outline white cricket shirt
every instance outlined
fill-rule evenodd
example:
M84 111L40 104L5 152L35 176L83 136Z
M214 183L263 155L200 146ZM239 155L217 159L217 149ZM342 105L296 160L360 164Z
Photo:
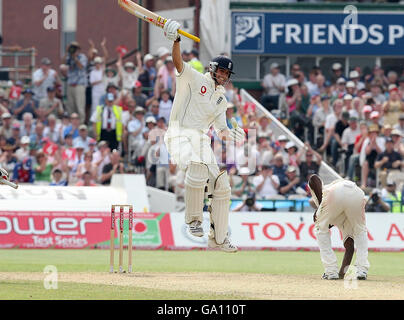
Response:
M215 131L219 132L227 128L225 113L227 108L227 101L224 94L225 90L222 86L218 86L215 90L215 81L211 78L210 73L202 74L192 68L189 64L184 62L181 74L176 73L176 92L170 116L169 126L176 126L175 121L180 128L196 129L205 135L213 124Z

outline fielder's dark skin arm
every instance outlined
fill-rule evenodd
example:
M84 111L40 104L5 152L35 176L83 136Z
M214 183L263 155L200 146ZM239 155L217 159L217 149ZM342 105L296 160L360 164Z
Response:
M342 279L343 279L345 274L348 269L348 268L351 263L354 252L354 241L352 238L348 237L345 241L344 243L345 251L341 267L339 273L339 278Z

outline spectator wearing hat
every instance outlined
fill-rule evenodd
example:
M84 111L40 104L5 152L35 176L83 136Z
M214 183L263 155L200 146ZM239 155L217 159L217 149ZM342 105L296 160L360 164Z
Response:
M93 131L96 137L96 140L99 141L103 140L107 141L109 146L112 150L117 149L122 139L123 132L122 115L122 108L114 104L115 97L111 92L107 96L107 100L105 105L98 105L95 112L92 115L90 120L93 124Z
M393 129L391 132L391 137L393 141L394 145L394 150L400 153L401 156L404 156L404 145L402 137L403 137L400 130L396 129Z
M287 165L295 166L295 168L298 164L297 165L297 160L300 156L300 153L298 153L298 148L295 144L294 142L290 141L286 144L285 149L287 153Z
M0 129L0 135L5 137L7 139L11 137L12 133L12 117L10 113L6 112L1 115L2 123L2 125Z
M35 118L36 114L35 111L37 107L37 103L33 98L33 93L31 89L26 89L21 93L23 94L23 98L18 101L14 107L13 106L12 112L16 119L20 121L22 120L22 115L27 112L31 113Z
M332 64L332 68L331 83L334 84L336 83L338 79L343 78L345 79L345 77L343 74L343 67L341 63L340 63L337 62Z
M361 90L365 88L365 84L361 81L360 80L360 75L358 71L356 70L352 70L351 72L350 70L349 77L350 81L354 82L355 86L358 91Z
M234 183L234 177L236 172L236 168L234 167L229 171L229 175L232 191L232 196L236 198L242 198L250 193L255 191L255 187L253 183L248 179L250 175L250 171L248 167L241 167L238 171L238 175L241 179L238 183Z
M192 49L189 53L189 60L190 58L189 64L196 70L201 73L204 73L205 68L199 59L199 54L198 50L194 49Z
M136 107L135 112L135 118L130 121L129 122L127 127L129 136L128 142L130 153L129 155L131 160L134 160L141 155L142 150L145 143L144 134L147 130L144 117L145 113L144 108L140 107Z
M123 57L119 56L117 64L118 72L122 82L122 88L128 90L128 91L132 91L136 81L138 80L139 74L143 73L143 69L142 58L140 51L138 51L135 55L137 67L133 62L126 62L124 65L122 62L122 58Z
M104 79L105 67L105 63L102 57L98 56L94 58L94 67L91 71L89 75L89 80L91 87L91 102L92 100L91 109L91 115L95 112L97 106L101 98L105 92L105 83Z
M280 73L280 66L276 63L272 63L270 66L270 73L265 75L261 84L264 91L261 100L262 105L269 111L274 109L278 109L279 103L279 98L281 94L285 91L286 83L286 79L284 75Z
M384 118L384 123L387 123L393 126L399 122L399 120L400 114L404 112L404 103L400 98L397 87L393 87L389 92L389 97L387 101L383 104Z
M27 157L29 157L30 153L29 147L30 143L30 138L27 136L23 136L20 141L19 148L16 150L15 155L18 161L20 162Z
M163 91L168 91L171 96L175 96L176 86L176 79L175 68L172 57L168 56L165 60L163 66L158 70L157 74L157 78L155 83L154 94L155 98L160 98Z
M78 113L81 122L85 121L86 94L87 80L87 71L86 71L88 60L85 54L81 53L81 48L79 43L74 41L67 47L66 52L62 60L64 64L68 66L67 79L67 107L69 114Z
M331 94L332 100L337 99L341 99L346 93L346 87L345 89L346 82L345 78L341 77L337 79L333 90Z
M398 123L397 123L393 125L393 129L394 129L398 130L401 134L401 136L404 136L404 113L401 113L399 117L399 119Z
M92 138L88 136L88 129L86 125L84 124L83 124L79 126L79 136L73 139L73 146L75 147L79 144L81 143L84 147L84 152L88 152L89 150L89 145L90 141Z
M392 138L388 137L385 142L385 150L377 155L377 157L374 166L377 169L379 169L379 178L381 183L383 187L385 187L388 174L393 171L400 171L401 166L402 162L402 158L400 154L394 150L394 142Z
M355 83L356 82L351 81L347 81L346 86L345 84L346 91L346 95L351 95L353 99L357 94L357 89Z
M61 84L61 81L56 71L51 68L51 60L45 56L41 61L41 66L33 73L32 78L34 98L39 102L47 97L47 88L56 86Z
M58 117L62 116L62 115L64 111L63 105L61 100L56 97L56 88L54 87L48 87L46 90L46 96L40 100L39 104L39 108L43 108L45 111L45 117L46 117L51 114L53 114Z
M156 62L156 71L158 72L161 67L163 66L165 61L167 57L169 57L171 53L170 50L165 47L159 47L157 50L156 55L158 58L158 60Z
M107 100L107 97L109 93L112 93L114 97L114 101L115 100L118 98L119 92L119 87L117 86L113 83L109 83L106 88L106 93L101 97L99 101L99 105L105 105Z
M167 90L163 90L161 94L161 98L159 104L159 118L162 117L164 117L168 123L169 120L171 111L173 104L173 102L168 91Z
M380 115L379 111L374 110L374 111L371 112L369 117L370 117L371 124L374 124L378 126L380 130L381 125L380 124L381 120L380 119Z
M119 86L120 79L116 69L109 67L105 69L105 72L103 77L104 85L105 89L110 84L114 85L117 89Z
M136 101L136 105L144 108L148 107L151 101L151 99L148 99L147 95L142 92L142 84L140 81L136 81L132 91L133 95L132 96L135 101Z
M361 188L364 189L367 187L368 181L369 172L374 169L374 164L378 155L379 154L384 151L385 147L385 141L383 137L379 137L379 127L375 124L370 124L368 131L368 137L365 139L361 148L360 157L360 166L362 167L361 174Z
M364 105L362 109L361 119L362 117L363 121L365 121L367 125L370 125L372 122L370 118L370 116L373 110L372 106L368 105Z
M253 178L253 184L255 187L257 197L263 199L270 198L279 194L278 189L280 185L280 180L278 176L274 172L273 168L267 165L263 165L261 171L259 175Z
M286 171L286 178L283 182L279 187L279 193L285 196L294 195L292 194L297 194L297 190L300 186L300 178L297 172L297 168L294 166L288 166L287 170Z
M387 179L385 188L382 188L381 195L382 198L391 201L391 212L394 213L402 213L402 192L399 190L397 190L396 182L395 181L391 179Z
M154 88L155 81L157 73L155 67L155 60L152 54L149 53L144 56L143 61L143 72L139 75L138 79L141 83L141 87L143 87L143 92L146 96L150 97L154 94L152 90L147 91L145 88Z
M341 139L342 145L342 149L344 150L345 154L345 171L343 172L347 172L350 158L354 152L354 147L357 136L361 133L360 129L358 125L358 118L351 116L349 119L349 127L348 127L343 131Z

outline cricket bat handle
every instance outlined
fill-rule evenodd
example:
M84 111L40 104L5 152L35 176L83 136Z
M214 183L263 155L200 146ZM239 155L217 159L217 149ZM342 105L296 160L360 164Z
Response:
M200 42L200 39L197 37L187 32L180 29L178 29L178 33L196 42Z

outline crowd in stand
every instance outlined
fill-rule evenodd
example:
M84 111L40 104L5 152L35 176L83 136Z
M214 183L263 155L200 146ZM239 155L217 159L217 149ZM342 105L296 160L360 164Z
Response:
M169 119L175 93L175 68L168 48L161 47L155 53L137 54L124 60L120 54L115 62L107 64L109 56L104 39L99 53L92 41L85 53L78 42L72 42L67 48L62 65L55 67L47 57L41 58L39 68L33 72L32 82L28 85L16 80L12 87L0 89L0 165L10 172L11 179L18 182L62 186L83 186L108 185L115 173L144 173L148 185L174 192L180 201L184 196L184 173L171 162L163 141ZM402 137L404 133L404 73L401 77L394 71L386 72L376 65L371 74L362 74L360 68L354 68L346 78L339 63L332 65L333 76L327 80L319 67L313 67L309 74L304 74L298 64L293 64L288 79L280 72L280 66L274 63L262 81L263 91L261 103L293 131L306 145L300 149L284 135L275 136L270 128L270 118L259 115L256 105L242 100L238 90L230 83L225 87L228 106L226 117L230 128L232 116L245 130L249 140L243 145L228 145L219 140L212 128L210 134L218 163L229 173L234 198L248 198L251 194L258 199L277 199L306 197L308 193L306 182L309 175L318 172L323 159L333 166L340 174L358 182L363 188L378 187L375 183L379 181L385 197L401 196L396 179L404 166ZM199 72L208 72L199 60L197 50L183 52L183 59Z

